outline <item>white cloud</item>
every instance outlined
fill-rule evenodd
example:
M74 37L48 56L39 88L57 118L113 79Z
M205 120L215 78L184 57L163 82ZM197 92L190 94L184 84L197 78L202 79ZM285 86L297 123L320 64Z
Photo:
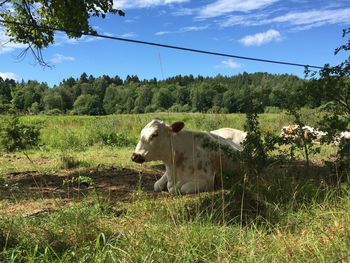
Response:
M256 26L266 24L267 14L262 13L260 14L238 15L233 15L229 16L223 20L219 21L219 26L222 28L234 26L238 25L241 26Z
M95 25L91 27L93 28L93 29L97 31L98 31L102 29L98 26Z
M235 62L231 59L227 59L229 60L223 60L220 65L215 66L215 68L228 69L235 69L241 67L241 65L240 64Z
M170 34L172 32L168 31L160 31L158 32L157 32L153 35L158 36L159 36L167 34Z
M314 10L295 12L290 12L283 15L272 17L271 14L265 13L256 14L238 15L232 15L223 21L219 21L220 27L227 27L239 25L242 26L255 26L273 24L280 24L293 29L294 30L306 30L310 29L314 27L318 27L329 24L350 24L350 8L345 8L341 9L334 9Z
M66 34L59 32L56 34L55 35L55 40L54 45L56 46L60 46L64 44L76 44L78 43L78 39L74 38L69 38Z
M276 30L271 29L265 32L259 33L258 33L254 35L248 35L239 40L243 45L248 46L260 46L264 44L266 44L272 41L279 41L281 40L281 36L279 32Z
M16 81L19 81L20 79L20 77L16 74L12 72L0 72L0 76L3 80L8 79L12 79Z
M75 61L75 58L70 56L65 56L61 54L55 54L48 60L52 63L55 64L59 64L65 61Z
M158 12L158 16L162 16L167 14L167 11L163 10L159 10Z
M237 25L242 25L246 26L250 25L251 21L251 20L248 19L248 16L240 16L234 15L236 16L230 16L224 20L219 22L219 26L224 28L225 27L229 27Z
M219 0L200 8L198 12L198 18L208 18L220 16L226 14L233 12L244 12L246 13L255 10L262 9L280 0L248 0L244 1L238 0Z
M177 9L178 10L172 12L171 14L175 16L179 16L192 15L195 11L195 9L185 8L181 8Z
M210 26L208 25L204 25L202 26L193 26L183 27L178 30L172 31L160 31L155 33L154 35L157 36L168 34L172 34L183 33L190 32L201 31L206 29Z
M162 6L167 5L187 2L190 0L114 0L114 3L113 7L117 9L123 9L121 10L130 9L149 8L158 6Z
M70 38L64 33L58 32L55 36L55 41L54 45L57 46L61 46L65 44L73 44L73 45L84 42L91 42L103 40L102 38L91 36L82 35L80 38ZM112 34L106 33L103 34L107 35L111 35Z
M131 32L127 33L120 35L121 38L131 38L136 37L136 34L134 32Z
M209 25L206 25L202 26L190 26L181 28L179 31L179 32L183 33L181 32L186 32L201 31L206 29L210 26Z
M308 29L314 27L318 27L327 24L336 24L343 23L350 24L350 8L346 8L344 9L339 9L319 10L315 10L300 12L291 12L281 16L276 17L267 22L272 23L287 23L291 25L302 26Z
M115 35L113 34L108 32L104 32L103 35L107 36L112 37Z

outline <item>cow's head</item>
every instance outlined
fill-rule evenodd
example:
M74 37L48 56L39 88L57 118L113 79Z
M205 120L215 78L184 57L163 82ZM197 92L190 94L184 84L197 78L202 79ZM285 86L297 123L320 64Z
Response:
M170 125L166 125L163 121L157 120L153 120L144 127L141 132L140 139L138 143L134 152L131 157L132 161L139 163L167 159L171 152L171 136L181 131L184 126L184 122L175 122Z

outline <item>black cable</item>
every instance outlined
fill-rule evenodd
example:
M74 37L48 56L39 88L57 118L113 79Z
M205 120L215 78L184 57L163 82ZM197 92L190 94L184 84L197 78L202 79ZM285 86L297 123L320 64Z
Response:
M192 52L211 55L220 56L239 59L255 61L261 62L278 64L294 66L309 68L324 69L320 66L308 65L296 63L281 61L272 60L256 58L243 56L233 55L224 53L208 51L190 48L171 45L162 44L158 43L145 41L130 39L123 38L110 36L91 33L92 32L79 32L67 29L57 28L52 28L43 26L26 24L26 23L13 22L2 20L0 18L0 23L7 24L13 24L21 26L31 27L35 27L40 29L56 31L60 31L68 33L76 33L89 36L115 40L134 43L147 45L160 47L173 49Z

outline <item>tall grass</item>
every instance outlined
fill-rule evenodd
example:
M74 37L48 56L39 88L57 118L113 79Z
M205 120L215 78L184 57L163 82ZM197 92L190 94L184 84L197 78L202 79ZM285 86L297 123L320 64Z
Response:
M350 187L349 177L336 182L336 172L320 165L306 169L298 164L288 165L282 162L267 168L257 179L249 177L246 183L241 177L230 182L230 188L217 192L186 196L170 196L166 193L155 195L145 192L141 184L136 187L132 195L122 200L102 191L91 182L88 190L74 189L78 194L70 194L70 188L77 187L70 177L68 195L29 196L24 193L21 185L16 185L16 174L8 175L12 170L25 172L45 167L44 161L53 158L58 162L47 166L46 176L66 176L67 170L61 170L60 160L64 157L75 165L66 165L63 169L78 169L75 174L79 178L94 180L89 177L91 171L102 170L101 175L110 171L103 166L121 166L140 170L129 161L129 156L138 139L140 129L153 118L158 117L168 123L177 120L184 120L188 130L210 130L226 127L242 129L245 121L245 115L203 114L171 114L161 113L141 115L116 115L99 117L81 116L25 116L20 119L27 123L40 123L42 147L28 152L36 166L27 162L18 154L0 153L0 172L4 179L0 180L0 262L333 262L350 260L348 256L350 245ZM277 134L282 126L290 122L289 116L282 114L262 114L261 119L261 130ZM332 151L324 151L312 158L317 161L328 158ZM13 212L15 207L34 208L27 214ZM314 116L309 114L311 124ZM45 207L37 211L36 206Z
M224 127L230 127L238 129L243 129L245 118L245 114L203 114L197 113L191 114L171 113L173 114L161 113L152 113L154 114L136 115L127 115L93 116L25 116L20 119L25 123L38 124L42 126L41 139L44 145L54 149L72 149L83 150L93 145L98 144L106 145L110 144L118 146L131 146L135 145L139 135L140 130L150 121L155 118L160 118L167 123L170 123L177 120L185 121L187 129L196 130L206 130L208 131ZM283 114L264 114L261 116L263 125L261 130L277 133L283 125L288 124L288 117Z
M306 205L296 199L289 202L272 204L275 215L265 217L261 220L252 219L241 227L236 223L223 224L215 220L214 212L221 210L213 195L207 194L188 197L165 197L157 200L153 200L142 194L136 202L127 204L116 204L105 201L100 203L92 197L88 200L61 209L50 214L37 216L32 218L19 218L3 219L0 224L1 248L0 259L5 262L13 260L17 262L25 261L32 262L139 262L143 261L166 262L315 262L332 262L348 254L350 242L350 216L348 212L350 208L350 193L345 188L346 194L342 196L332 194L320 200L311 198L310 203ZM208 204L208 211L204 214L203 199L213 199L213 204Z

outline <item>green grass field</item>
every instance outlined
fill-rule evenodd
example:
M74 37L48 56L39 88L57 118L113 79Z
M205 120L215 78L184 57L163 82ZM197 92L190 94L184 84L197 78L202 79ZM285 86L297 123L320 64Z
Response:
M165 168L158 162L140 165L131 162L130 157L137 142L140 130L153 118L158 117L167 122L183 120L189 130L211 130L223 127L243 128L246 115L194 114L172 114L160 113L141 115L117 115L96 117L84 116L23 116L21 122L41 125L41 143L38 148L22 152L10 153L0 152L0 262L346 262L350 260L350 200L350 178L339 178L337 171L328 167L325 162L334 158L336 147L322 146L321 153L311 155L312 164L308 169L302 160L271 163L257 178L245 178L241 175L231 183L231 188L211 193L183 196L172 196L166 193L153 193L153 185ZM278 133L281 127L291 122L291 118L283 114L262 114L260 118L262 132ZM316 125L315 113L305 113L309 125ZM297 156L302 159L301 153Z

